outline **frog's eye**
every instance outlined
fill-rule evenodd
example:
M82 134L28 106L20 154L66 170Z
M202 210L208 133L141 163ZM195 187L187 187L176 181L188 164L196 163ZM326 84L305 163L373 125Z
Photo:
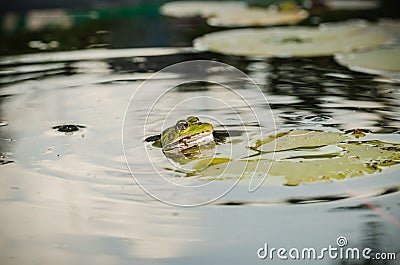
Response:
M194 116L190 116L187 118L187 122L188 121L192 123L196 123L199 122L199 118Z
M177 122L176 127L179 131L183 131L187 129L189 125L188 124L186 121L182 120L181 120Z

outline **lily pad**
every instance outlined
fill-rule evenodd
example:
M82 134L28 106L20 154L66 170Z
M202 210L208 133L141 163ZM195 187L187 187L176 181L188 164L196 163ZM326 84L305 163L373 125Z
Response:
M277 146L276 156L270 158L259 156L255 159L245 158L238 160L220 160L212 162L208 161L209 166L197 172L199 179L238 179L236 178L249 179L253 177L263 177L268 174L264 185L298 185L303 183L312 182L338 180L378 172L389 166L400 164L400 143L390 143L377 140L369 140L361 141L362 137L356 139L353 135L337 132L308 131L299 130L277 135L257 142L257 149L261 149L265 145ZM264 149L269 150L270 146ZM323 133L328 134L323 137Z
M400 77L400 47L385 47L383 48L369 51L354 53L339 54L335 55L335 59L338 63L347 67L352 70L366 73L384 75L394 75Z
M288 150L292 150L298 148L305 148L318 147L340 142L346 139L349 139L349 137L343 133L337 132L318 131L312 130L294 130L292 131L279 133L261 140L257 140L254 146L251 147L252 149L264 152L276 152Z
M380 7L380 1L374 0L326 0L328 1L324 1L324 4L331 9L336 10L366 10L375 9Z
M205 17L210 17L223 10L227 12L246 9L247 5L245 2L235 1L175 1L163 4L160 9L160 13L167 16L175 17L179 18L200 16Z
M214 16L208 19L207 22L209 25L223 27L236 27L259 26L276 25L293 24L301 21L308 17L308 12L304 10L289 10L281 11L263 8L247 8L249 9L239 10L241 9L225 12L219 12Z
M354 22L321 24L319 27L302 27L298 26L286 27L278 27L263 29L239 29L223 31L207 34L194 40L194 47L200 50L207 50L219 53L231 55L255 57L298 57L329 56L337 53L368 49L378 47L383 45L388 41L389 37L378 26L361 21Z
M398 19L380 19L378 23L378 25L381 29L384 32L390 35L390 42L394 44L400 44L400 20Z

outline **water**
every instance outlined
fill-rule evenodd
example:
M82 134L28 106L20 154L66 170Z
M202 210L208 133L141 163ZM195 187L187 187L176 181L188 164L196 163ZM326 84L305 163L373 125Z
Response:
M370 248L377 252L389 252L400 253L399 166L394 166L380 172L341 181L313 183L296 186L264 186L250 194L246 183L235 186L232 180L215 181L200 193L192 189L175 192L168 183L151 182L159 177L148 165L148 158L137 151L145 146L143 138L178 120L194 114L204 118L214 117L213 124L240 132L236 144L243 147L247 144L243 132L248 129L248 138L253 141L259 133L269 133L274 129L270 121L273 116L278 130L301 128L343 131L358 128L371 130L371 137L391 142L399 142L400 108L400 85L389 78L352 72L334 62L332 58L254 60L196 52L189 48L146 48L106 51L81 50L69 52L3 57L1 61L0 116L1 189L0 196L1 264L65 264L80 263L113 264L261 264L269 262L275 264L295 263L308 264L319 262L325 264L397 264L399 260L380 262L376 261L333 259L290 261L277 258L262 260L257 257L257 250L267 243L270 248L314 247L319 250L330 245L336 248L339 235L347 238L349 247ZM254 110L265 118L258 123L250 111L237 99L223 89L211 85L198 90L195 84L171 91L151 115L145 131L142 122L147 116L153 97L162 94L164 87L175 81L183 82L188 78L173 72L163 74L148 81L148 90L134 103L134 114L128 107L131 97L152 74L166 66L188 60L216 60L234 66L250 76L268 99L273 115L262 101L257 102L259 94L249 82L229 80L231 85L241 86L240 93L255 101ZM129 161L132 170L149 177L152 191L174 202L196 202L213 199L219 193L233 187L224 197L200 207L174 207L161 202L148 195L134 181L127 167L123 151L122 133L125 127L124 138L128 140ZM175 183L198 185L205 183L195 178L185 178L164 161L160 150L146 146L163 176ZM205 95L214 98L226 98L239 112L241 121L233 110L214 101L197 101L193 104L182 105L164 121L165 113L185 99ZM77 125L77 131L61 132L52 127L69 124ZM123 123L127 110L129 121Z

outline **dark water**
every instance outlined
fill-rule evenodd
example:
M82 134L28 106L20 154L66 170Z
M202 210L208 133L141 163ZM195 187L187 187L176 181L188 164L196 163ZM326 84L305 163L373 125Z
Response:
M399 167L395 166L378 173L341 181L306 184L294 187L283 186L263 187L250 194L246 185L238 185L222 198L204 206L188 208L168 206L146 194L134 181L127 167L123 150L122 132L133 153L144 144L143 121L147 116L152 97L163 93L162 88L171 81L185 82L187 77L171 72L150 79L146 92L135 103L135 112L130 114L128 106L132 96L153 73L175 63L191 60L212 60L232 65L250 76L267 98L278 130L300 128L343 130L358 128L370 130L372 135L382 140L399 143L400 113L400 92L398 83L386 77L356 73L336 64L332 58L288 59L258 60L196 52L189 48L85 50L2 57L0 77L0 131L1 175L0 206L1 264L70 264L74 263L119 264L314 264L398 264L400 243ZM151 115L148 132L156 133L163 124L164 112L179 106L169 117L172 121L192 115L215 117L230 129L242 130L243 124L227 106L207 101L189 105L179 105L184 99L205 96L223 98L239 109L251 137L260 131L271 132L269 108L261 102L252 106L255 111L266 116L259 124L241 102L220 88L189 85L168 94L157 107L162 110ZM269 247L299 248L312 247L318 249L336 247L339 235L347 238L349 247L370 248L375 252L396 252L397 261L329 258L318 260L282 260L278 258L262 260L257 257L257 250L267 243ZM154 190L169 199L197 200L210 199L216 191L230 187L232 181L226 180L201 193L191 191L176 193L167 186L152 182ZM146 165L147 157L137 153L128 158L132 171L147 174L151 178L158 174ZM183 178L175 171L160 162L164 170L160 173L176 183L200 184L200 180ZM227 80L241 86L240 93L251 99L255 99L260 95L244 80ZM203 24L191 21L190 27L183 27L181 33L194 34L193 25L198 25L201 35ZM179 30L181 21L170 21L166 26ZM77 125L60 131L57 125ZM160 155L159 149L151 152ZM175 31L166 31L175 36Z

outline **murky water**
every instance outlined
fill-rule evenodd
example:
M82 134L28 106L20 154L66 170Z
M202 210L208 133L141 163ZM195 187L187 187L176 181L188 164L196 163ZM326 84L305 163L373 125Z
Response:
M370 248L375 252L394 252L399 260L400 240L399 166L394 166L373 174L340 181L312 183L295 186L263 186L253 193L248 192L248 184L233 186L233 180L223 180L200 192L189 190L177 193L162 182L153 181L160 177L148 164L148 157L138 151L145 146L144 137L159 132L161 128L187 116L214 117L217 127L241 132L234 143L244 147L243 132L247 132L252 141L261 133L273 132L272 116L278 130L305 128L309 129L343 131L358 128L370 130L372 138L399 144L400 112L400 85L389 78L352 72L336 64L331 58L254 60L195 52L190 48L94 50L2 57L0 83L0 125L1 181L0 204L1 264L70 264L74 263L119 264L234 264L291 263L310 264L318 262L325 264L395 264L399 261L371 262L326 257L319 260L283 260L278 258L262 260L257 257L257 250L267 243L269 247L300 248L313 247L319 250L330 245L336 248L339 235L347 238L349 247ZM128 106L132 96L153 73L167 66L187 60L215 60L232 65L250 76L267 98L272 111L261 101L251 107L259 114L265 114L265 120L257 121L241 101L217 86L188 85L172 91L156 106L157 111L151 113L146 133L142 122L147 116L154 95L161 95L170 82L185 82L188 77L169 72L147 81L148 91L135 101L134 114ZM201 207L186 208L167 205L146 194L130 174L124 157L122 137L129 142L127 159L132 171L147 176L153 191L172 201L196 202L213 199L215 194L233 187L224 197ZM198 185L205 181L186 177L164 161L160 150L147 146L150 156L154 159L160 174L176 183ZM225 97L234 109L214 101L198 101L194 104L183 104L165 120L167 111L186 99L205 96L216 99ZM229 79L232 85L241 86L240 92L248 99L258 100L259 92L247 82ZM69 124L78 125L64 132L52 127Z

